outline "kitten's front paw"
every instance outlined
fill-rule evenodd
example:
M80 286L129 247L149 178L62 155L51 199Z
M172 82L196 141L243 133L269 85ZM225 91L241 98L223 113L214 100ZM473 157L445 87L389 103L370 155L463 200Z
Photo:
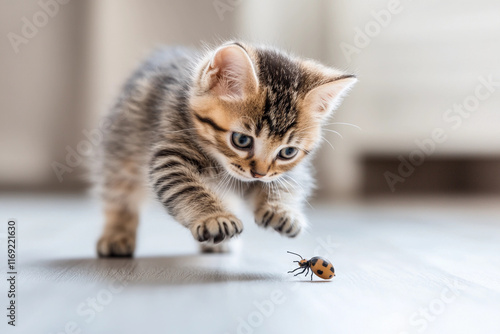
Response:
M192 224L189 228L195 239L201 242L208 241L215 244L222 242L223 240L231 238L236 235L240 234L243 230L243 225L240 220L235 217L234 215L226 213L217 213Z
M265 228L270 227L274 228L278 232L283 235L293 238L297 236L305 225L305 218L301 213L289 208L278 205L267 205L260 208L255 211L255 222L260 226Z
M100 257L132 257L135 247L135 234L121 231L117 231L113 233L108 233L102 236L99 240L97 244L97 252Z

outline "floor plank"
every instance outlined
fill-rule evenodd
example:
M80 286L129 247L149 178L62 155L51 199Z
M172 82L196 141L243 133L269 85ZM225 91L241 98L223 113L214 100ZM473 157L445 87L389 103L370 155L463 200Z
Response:
M397 202L341 205L317 205L308 212L312 227L298 239L288 240L271 231L260 229L253 224L248 213L244 213L245 233L235 243L230 254L200 254L189 232L173 221L157 206L149 205L142 216L136 257L132 259L96 259L93 247L101 228L99 204L83 196L24 196L1 195L0 211L5 222L10 218L17 218L19 238L18 326L13 330L4 320L0 327L16 333L133 333L144 332L191 333L396 333L500 333L500 211L494 207L477 209L473 204L405 205ZM291 276L286 272L294 267L295 256L286 253L287 249L309 257L322 255L334 264L337 276L330 281ZM5 251L5 228L3 228L1 249ZM2 272L6 272L6 262L2 260ZM1 293L6 304L4 283Z

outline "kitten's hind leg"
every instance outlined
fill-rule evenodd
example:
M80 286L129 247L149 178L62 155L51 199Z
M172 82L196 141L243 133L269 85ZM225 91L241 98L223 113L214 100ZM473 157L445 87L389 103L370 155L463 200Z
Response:
M105 217L105 224L103 232L97 244L97 252L100 257L131 257L135 249L136 241L136 233L139 220L139 207L144 191L139 169L134 162L120 162L114 161L115 168L108 168L105 172L105 180L103 183L103 194Z

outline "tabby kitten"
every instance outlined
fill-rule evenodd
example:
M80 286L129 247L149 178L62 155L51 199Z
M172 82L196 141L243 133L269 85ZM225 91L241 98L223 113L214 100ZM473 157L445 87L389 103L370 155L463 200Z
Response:
M321 127L356 81L354 76L321 65L313 61L298 59L275 49L231 42L201 56L194 51L178 48L158 50L139 69L126 84L117 103L108 116L111 126L105 134L99 174L105 208L106 225L96 248L100 256L130 256L134 253L140 199L149 185L165 208L176 220L189 229L195 239L204 245L206 250L217 248L216 244L229 240L243 231L243 225L224 201L234 196L229 189L234 190L253 206L256 223L263 227L269 227L288 237L296 237L307 223L301 208L311 192L313 182L310 170L310 157L321 142Z

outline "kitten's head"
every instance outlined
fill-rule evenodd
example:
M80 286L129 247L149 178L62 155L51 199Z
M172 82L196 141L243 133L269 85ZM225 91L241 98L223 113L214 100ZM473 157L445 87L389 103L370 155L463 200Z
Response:
M190 97L190 103L196 128L201 139L210 154L234 177L244 181L260 180L268 183L295 167L317 148L321 140L321 126L341 102L343 97L356 81L355 77L321 65L309 60L300 60L273 49L252 47L238 43L230 43L222 46L207 56L199 65L195 75L193 88Z

